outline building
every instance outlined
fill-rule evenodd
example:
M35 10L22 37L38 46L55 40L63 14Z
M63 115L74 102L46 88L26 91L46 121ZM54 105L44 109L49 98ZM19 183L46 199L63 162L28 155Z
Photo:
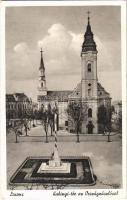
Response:
M58 105L59 111L59 127L63 129L68 129L70 132L73 131L74 127L73 123L69 124L68 121L68 116L66 111L68 106L68 103L75 101L81 101L83 105L85 105L87 109L86 110L86 116L83 121L82 124L81 129L81 133L86 133L90 134L95 133L99 133L101 130L102 123L101 119L99 122L100 109L102 113L102 107L104 107L106 112L106 114L110 119L111 105L111 99L110 95L102 86L98 81L97 68L97 55L98 53L93 33L91 29L90 20L89 15L88 17L88 22L84 36L84 40L82 45L81 56L81 61L82 65L81 67L82 73L81 82L77 84L76 88L72 91L48 91L46 84L45 70L42 53L42 49L41 52L41 60L39 70L39 74L38 101L39 109L40 109L42 104L46 106L49 103L53 104L55 100L56 101Z
M51 91L47 90L46 84L45 69L43 60L42 51L41 49L41 57L39 71L39 77L38 94L37 100L38 102L38 109L42 109L41 108L43 104L46 108L50 102L51 107L55 105L53 104L57 102L57 104L59 111L59 129L67 129L67 127L68 117L66 112L68 104L68 98L69 94L73 91Z
M16 104L16 100L13 94L6 94L6 118L9 119L14 119L15 118L17 114L16 110L17 106Z
M114 101L112 104L112 120L111 118L112 123L112 127L113 131L117 131L116 130L120 132L122 132L122 101Z
M6 94L6 118L9 119L14 119L18 118L17 119L22 117L23 116L24 116L32 111L32 100L29 98L23 93L16 93L12 94Z

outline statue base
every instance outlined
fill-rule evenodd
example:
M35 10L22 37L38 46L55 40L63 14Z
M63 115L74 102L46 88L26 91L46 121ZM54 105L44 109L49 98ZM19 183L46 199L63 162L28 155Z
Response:
M71 164L69 163L61 163L61 165L54 165L57 163L52 163L46 164L48 163L42 163L40 167L37 172L38 173L70 173L70 168Z

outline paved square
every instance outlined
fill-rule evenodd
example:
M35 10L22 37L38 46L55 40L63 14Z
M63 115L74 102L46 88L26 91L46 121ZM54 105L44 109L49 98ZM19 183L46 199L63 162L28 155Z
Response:
M58 137L58 141L59 155L62 156L89 156L92 164L94 173L97 177L97 181L96 185L89 187L94 188L101 188L99 189L108 188L121 187L122 183L122 148L121 139L118 134L117 140L114 135L112 138L112 142L107 142L106 140L102 141L91 141L81 140L80 143L76 143L76 137L74 134L74 138L68 140L68 136L62 137L63 141L59 141L59 135ZM36 142L35 139L29 136L28 137L24 137L23 141L19 141L19 143L15 143L15 136L12 132L7 135L7 179L9 184L10 178L14 173L17 169L28 156L51 156L51 152L53 151L54 143L53 141L49 142L50 143L45 143L45 137L44 132L42 127L38 126L39 127L33 128L29 131L29 135L44 136L42 137L37 137ZM32 189L45 189L42 187L32 186ZM22 187L17 187L17 189L29 189ZM8 189L11 188L8 184ZM83 186L79 188L84 188ZM67 187L70 188L72 187Z

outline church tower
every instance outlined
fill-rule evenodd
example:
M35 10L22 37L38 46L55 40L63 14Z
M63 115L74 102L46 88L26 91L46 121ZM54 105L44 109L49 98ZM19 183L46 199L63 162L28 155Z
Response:
M40 66L39 69L39 79L38 92L39 94L38 95L42 96L46 96L47 94L46 82L45 73L45 69L44 65L42 51L43 53L42 48L40 52L41 52Z
M97 117L98 108L97 85L97 53L96 44L93 37L93 32L91 31L91 27L90 22L89 11L88 14L88 22L86 30L84 37L84 41L82 45L81 57L82 69L82 79L81 83L82 87L82 101L86 107L86 116L87 116L82 125L82 132L85 133L96 133L98 132Z

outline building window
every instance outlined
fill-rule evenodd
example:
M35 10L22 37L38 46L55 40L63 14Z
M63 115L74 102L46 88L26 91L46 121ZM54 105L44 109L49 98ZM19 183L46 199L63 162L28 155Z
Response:
M43 82L41 82L41 87L43 87Z
M89 63L87 67L88 67L88 72L91 72L91 64Z
M65 121L65 126L68 126L68 121Z
M88 85L90 88L91 84L91 83L89 83Z
M88 96L91 96L91 89L89 87L88 92Z
M92 117L92 109L90 107L88 110L88 117Z

